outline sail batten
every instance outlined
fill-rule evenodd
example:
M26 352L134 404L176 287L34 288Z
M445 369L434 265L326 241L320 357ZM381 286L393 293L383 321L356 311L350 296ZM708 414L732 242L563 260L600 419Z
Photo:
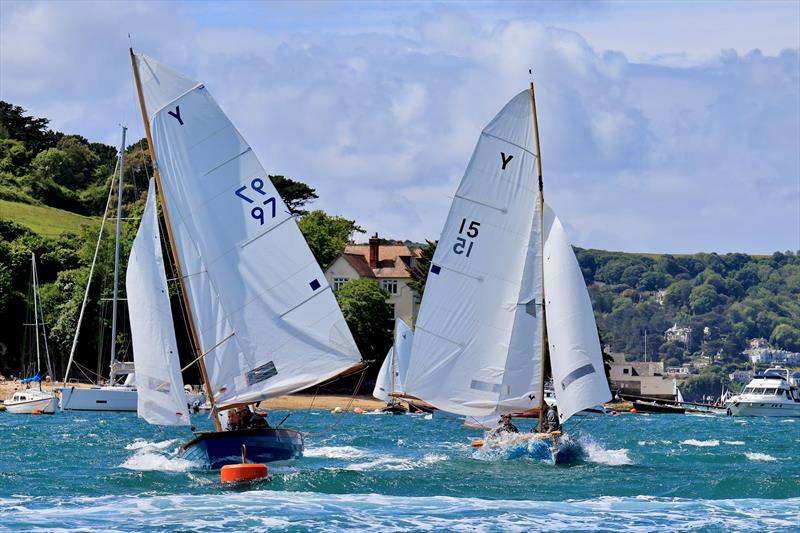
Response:
M289 223L289 212L254 153L202 84L195 83L150 59L139 55L139 63L148 63L157 76L143 77L146 103L161 103L160 111L148 115L164 196L169 210L176 251L184 272L199 273L183 280L202 353L232 333L236 336L204 357L213 395L219 407L257 401L307 388L346 371L362 359L335 300L296 223Z
M157 218L154 181L150 181L146 205L137 234L132 247L126 274L126 286L136 373L138 415L151 424L166 425L190 425L187 408L166 278Z

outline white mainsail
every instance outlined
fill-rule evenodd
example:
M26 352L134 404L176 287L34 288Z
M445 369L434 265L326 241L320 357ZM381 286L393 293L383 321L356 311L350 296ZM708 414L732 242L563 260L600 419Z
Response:
M202 84L179 74L142 54L136 58L166 206L176 251L182 269L183 281L217 407L258 401L268 397L291 393L331 378L360 363L360 355L332 292L295 222L254 153Z
M544 276L546 307L546 314L549 356L560 423L564 422L577 412L610 401L611 395L605 375L600 344L592 307L583 276L567 235L559 219L549 206L545 206Z
M150 180L146 205L136 237L131 250L126 276L126 287L138 391L137 410L139 416L151 424L166 425L190 425L189 420L166 278L157 217L154 180Z
M413 331L402 319L397 318L395 324L394 342L382 364L377 377L373 396L388 403L392 398L391 393L401 393L405 391L404 384L413 342Z
M540 400L541 356L542 338L541 288L541 235L532 110L530 92L524 91L513 98L483 131L455 196L432 262L418 319L405 387L407 393L418 397L442 410L469 416L486 416L538 407Z

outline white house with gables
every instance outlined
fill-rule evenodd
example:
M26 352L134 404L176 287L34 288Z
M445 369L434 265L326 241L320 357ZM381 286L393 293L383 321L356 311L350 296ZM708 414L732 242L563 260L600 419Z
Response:
M409 269L414 268L417 255L404 244L382 244L376 232L368 244L348 245L345 250L325 271L325 277L335 291L348 281L364 278L376 279L390 295L387 301L393 311L393 318L400 318L411 325L419 303L417 293L407 286L411 278Z

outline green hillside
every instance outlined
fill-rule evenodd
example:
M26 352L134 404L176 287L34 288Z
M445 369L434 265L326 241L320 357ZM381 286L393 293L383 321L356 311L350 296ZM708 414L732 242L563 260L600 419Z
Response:
M45 236L56 236L66 231L77 233L81 233L82 227L89 225L100 220L100 218L80 215L72 212L52 207L24 204L0 199L0 219L11 220L30 229L36 233Z

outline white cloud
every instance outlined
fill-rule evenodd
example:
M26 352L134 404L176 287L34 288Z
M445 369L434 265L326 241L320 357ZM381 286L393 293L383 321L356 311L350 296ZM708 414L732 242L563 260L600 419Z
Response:
M418 4L344 4L340 10L265 4L222 5L155 3L72 3L22 4L3 2L0 20L0 97L53 119L52 126L116 145L119 121L132 124L132 135L142 135L127 55L127 32L132 33L137 48L203 82L249 140L267 170L307 181L319 190L319 207L357 220L365 229L398 238L436 238L480 130L511 96L528 86L527 68L535 67L547 195L579 245L614 249L680 252L705 250L763 252L800 247L800 73L797 36L781 22L773 33L758 25L788 11L770 4L763 10L731 3L717 19L711 8L662 4L636 10L626 5L583 5L576 16L550 4L509 4L422 5ZM755 24L747 38L726 31L749 19ZM683 23L682 40L664 41L665 31ZM748 51L761 43L768 53Z

